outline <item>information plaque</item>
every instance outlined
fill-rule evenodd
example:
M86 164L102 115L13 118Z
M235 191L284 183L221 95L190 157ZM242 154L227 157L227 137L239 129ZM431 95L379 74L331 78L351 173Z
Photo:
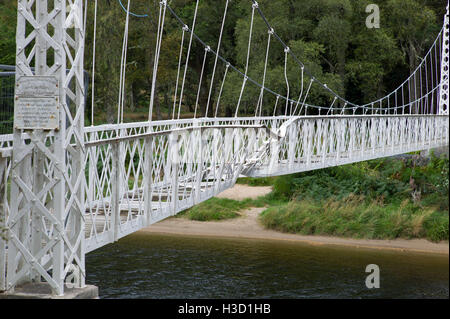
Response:
M48 76L23 76L17 80L15 95L14 120L14 127L17 129L42 129L46 130L59 129L59 92L58 81L56 77Z

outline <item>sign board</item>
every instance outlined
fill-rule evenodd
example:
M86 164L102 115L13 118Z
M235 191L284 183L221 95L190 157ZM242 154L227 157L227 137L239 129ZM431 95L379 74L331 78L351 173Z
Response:
M17 129L39 129L50 130L59 128L59 87L57 78L52 76L21 76L16 83L14 115L14 127Z

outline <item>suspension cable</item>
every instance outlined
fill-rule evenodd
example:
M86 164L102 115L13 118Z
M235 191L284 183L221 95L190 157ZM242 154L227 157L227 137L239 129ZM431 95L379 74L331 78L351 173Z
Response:
M157 39L156 44L155 57L153 69L152 84L150 101L149 114L149 122L153 121L152 120L153 114L153 109L155 97L156 81L159 61L160 51L163 33L164 28L165 16L167 4L167 0L162 0L160 3L160 11L158 25ZM162 16L160 15L162 11ZM164 7L164 9L161 8Z
M247 76L249 61L251 45L252 33L253 28L254 16L255 9L257 6L257 4L253 4L252 7L252 11L250 28L247 52L246 64L245 68L244 77L242 85L240 94L236 108L235 115L235 117L237 117L240 104L245 85L248 78Z
M225 70L224 75L221 86L218 98L215 112L215 116L213 117L217 117L217 115L219 107L220 100L222 93L224 85L230 65L231 64L227 63L226 66Z
M183 78L180 96L178 111L178 120L180 117L180 113L183 96L185 81L190 54L194 32L197 15L198 9L199 0L197 0L196 3L192 25L192 27L190 31L191 33L189 43L186 60ZM167 6L169 10L172 14L174 14L173 10L168 6ZM185 24L179 19L177 20L181 21L183 26L185 26Z
M137 14L130 11L125 8L122 3L121 0L118 0L119 3L123 10L131 15L135 17L141 18L146 17L148 17L148 14Z
M196 117L197 111L199 99L200 94L201 90L201 86L203 77L207 55L210 49L208 46L205 50L202 66L199 83L198 85L198 89L195 106L194 115L194 120Z
M205 117L208 117L208 113L210 101L213 85L216 68L218 59L218 55L216 55L213 70L208 97L207 103L206 106ZM226 0L226 1L222 23L219 38L217 49L217 53L219 54L223 32L228 6L229 0Z
M225 64L229 64L229 67L240 75L247 80L251 82L255 85L263 89L276 97L286 100L286 97L283 96L267 87L264 87L259 83L247 75L247 78L244 73L233 65L228 62L225 58L218 54L212 49L209 51L213 54L217 55L219 60L220 60ZM182 26L186 24L183 21L174 11L167 3L167 8L172 15ZM195 37L195 38L205 49L208 45L195 34L196 33L191 30L188 31L191 32L191 37ZM313 105L308 104L308 107L319 109L328 109L328 107ZM195 10L194 15L195 20L197 14ZM189 48L188 51L189 54Z
M298 98L296 104L295 108L293 112L293 114L295 114L298 106L300 102L301 97L302 97L304 85L304 67L301 67L301 90ZM319 111L320 113L320 108Z
M311 87L313 82L314 82L314 79L312 78L311 77L310 82L306 93L301 107L299 111L299 115L300 115L302 110L305 105L305 102L309 93ZM308 106L306 103L305 113L306 115L306 110ZM335 98L338 99L338 97Z
M182 29L182 36L181 40L179 58L177 72L176 86L175 87L174 98L172 114L172 119L174 119L175 115L176 104L178 91L178 87L180 71L182 56L185 33L186 29L187 31L187 26L184 26Z
M124 98L123 100L125 84L124 86L125 79L126 63L127 42L128 38L129 16L129 14L130 0L128 0L126 20L124 30L124 36L123 40L121 60L120 71L119 96L118 107L118 113L117 124L118 124L122 121L123 123L123 106Z
M288 52L290 51L289 47L288 47L284 49L285 55L284 72L285 79L287 87L287 93L286 97L287 97L286 101L285 110L285 116L287 116L287 112L289 103L289 91L290 89L287 74L287 64Z
M394 110L394 113L398 108L403 108L403 112L406 105L411 105L415 102L409 102L408 104L402 103L402 106L398 106L383 108L383 100L389 97L393 94L397 94L397 92L401 87L402 93L402 99L404 99L403 87L415 74L411 74L407 80L389 95L379 99L379 100L362 105L357 105L348 101L341 97L327 86L328 85L322 83L305 69L306 74L310 76L312 80L316 82L336 98L344 102L344 105L350 105L351 108L347 107L345 108L354 111L359 108L366 110L373 110L373 103L380 102L380 108L388 110ZM242 92L246 82L249 81L264 90L266 90L277 97L277 99L282 98L286 100L286 104L300 101L300 99L293 101L287 97L281 96L275 92L261 85L246 75L248 70L243 73L232 65L229 66L244 78L240 96L236 110L236 116L242 96ZM273 30L273 29L265 17L255 0L252 0L253 3L252 8L252 21L253 17L254 9L257 9L259 14L267 26L269 30ZM415 73L423 63L425 63L426 58L431 55L433 48L436 56L436 46L438 39L441 40L440 36L443 31L443 27L438 36L420 64L416 69ZM305 106L306 108L311 107L321 110L321 109L325 109L329 111L329 107L325 107L307 104L305 103L306 97L305 95L301 109ZM178 22L184 26L183 22L179 17L165 1L163 1L168 9ZM194 28L188 32L191 32L190 45L193 37L198 41L206 48L207 46L194 32ZM290 49L289 53L296 63L304 67L304 64L295 56ZM228 64L227 60L218 54L219 53L212 50L210 52L216 55L216 59L220 59L224 63ZM273 34L286 50L287 46L274 31ZM197 1L194 16L194 20L193 27L195 24L195 20L197 15L198 1ZM187 64L186 62L185 71L183 78L182 91L183 93ZM182 95L181 93L178 113L180 113ZM419 102L422 98L416 99L414 100ZM130 12L131 15L138 16L137 15ZM342 110L339 106L336 110ZM430 61L431 66L433 61L431 59ZM437 72L437 61L436 64L436 74ZM188 54L191 47L189 45ZM248 64L246 64L246 69L248 68ZM249 43L252 41L249 38ZM430 80L433 81L433 76ZM296 107L299 105L296 102ZM433 93L431 96L433 100ZM217 106L216 108L216 114L217 112ZM125 10L123 6L121 7Z
M277 95L276 98L274 109L273 116L276 116L277 105L280 97L280 95Z
M271 36L273 33L272 29L271 31L270 29L268 32L268 39L267 43L265 61L264 66L263 79L257 106L255 112L255 116L257 115L258 109L259 107L259 116L261 116L262 107L263 103L263 95L266 77L267 66L268 62L268 58L270 47Z
M306 73L318 83L332 94L338 98L344 101L346 101L345 99L341 97L335 92L329 88L325 86L317 79L310 73L308 69L305 69ZM270 24L255 0L250 0L255 4L256 4L258 12L261 17L267 26L269 30L273 29L273 28ZM283 47L284 49L288 48L288 47L278 35L274 30L274 33L273 33L275 37ZM301 66L305 65L296 57L294 53L290 50L289 53L294 60ZM358 107L358 105L348 102L350 104L356 107Z
M94 125L94 106L95 86L95 72L96 44L96 35L97 15L97 0L95 0L94 17L94 21L93 42L93 47L92 68L92 74L91 95L91 125Z

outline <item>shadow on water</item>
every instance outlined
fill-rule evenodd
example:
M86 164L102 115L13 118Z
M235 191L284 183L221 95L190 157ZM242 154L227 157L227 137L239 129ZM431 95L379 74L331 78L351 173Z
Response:
M318 298L449 298L449 256L328 246L313 246L295 242L208 238L167 235L145 234L134 234L91 253L86 256L87 283L99 286L100 298ZM368 289L365 285L366 274L365 269L367 264L377 264L380 269L380 289Z

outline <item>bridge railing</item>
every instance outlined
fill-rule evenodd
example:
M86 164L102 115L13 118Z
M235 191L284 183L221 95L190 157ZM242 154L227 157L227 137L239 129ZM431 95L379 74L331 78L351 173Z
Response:
M287 174L362 161L448 145L449 141L449 127L448 116L442 115L375 115L367 116L354 115L350 116L329 116L325 117L311 116L294 118L287 128L284 138L278 143L272 143L270 155L265 160L261 160L255 168L246 174L253 176L271 176Z
M147 122L90 128L86 129L86 183L85 192L86 250L90 251L167 217L175 214L209 198L232 186L242 170L247 158L258 150L267 138L277 135L262 123L269 123L268 118L254 119L225 118L227 119L196 119L175 121ZM271 124L281 123L285 119L271 120Z
M190 207L215 195L234 184L235 179L242 173L251 176L273 176L344 164L447 145L449 141L448 130L448 116L430 115L377 115L373 116L336 116L322 117L314 116L293 118L239 118L166 121L154 124L149 128L149 122L125 124L96 131L97 136L109 136L103 139L86 138L87 159L86 167L89 171L86 184L86 219L90 221L86 234L88 251L105 244Z
M317 116L287 117L229 118L213 118L107 125L85 128L85 162L80 167L86 171L82 189L83 195L77 199L84 201L84 252L89 252L151 224L175 214L209 198L232 186L240 174L251 176L273 176L339 165L447 145L449 144L449 128L448 115L341 115L322 117ZM1 135L0 140L0 219L5 221L8 217L11 200L9 190L11 176L13 135ZM43 174L27 174L29 185L33 185L36 178L41 178L43 187L48 187L46 176L52 174L55 165L44 159ZM6 242L0 238L0 290L5 288L6 256ZM21 169L29 172L39 159L30 155ZM51 232L53 226L50 219L43 221L46 229ZM31 228L32 212L26 210L31 224L23 226L25 230ZM70 233L72 220L68 217L66 228ZM43 265L50 256L39 256ZM33 240L24 238L22 242L32 245ZM50 142L54 137L50 132L46 137ZM29 135L23 134L23 140L29 139Z

